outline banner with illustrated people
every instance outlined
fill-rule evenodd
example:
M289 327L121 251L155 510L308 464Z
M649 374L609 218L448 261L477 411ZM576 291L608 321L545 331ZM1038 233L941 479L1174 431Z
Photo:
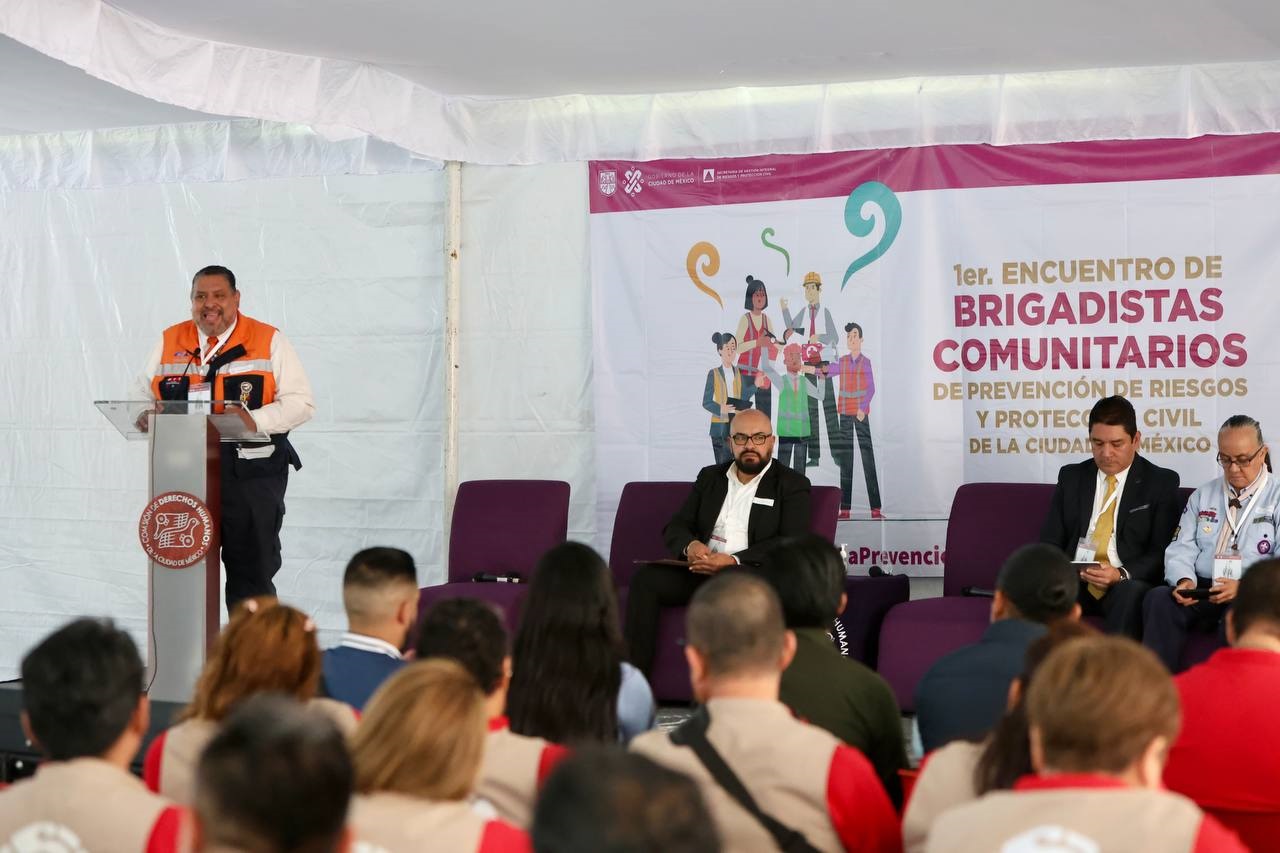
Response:
M631 480L692 480L701 467L733 456L728 424L734 413L752 407L771 416L778 461L842 492L837 542L848 545L852 570L880 567L921 576L941 574L949 506L960 483L985 481L1053 482L1060 466L1088 456L1087 413L1098 397L1122 393L1138 408L1143 455L1180 472L1184 485L1196 486L1220 474L1214 463L1217 426L1231 414L1247 413L1280 431L1277 274L1280 254L1280 136L1271 135L1012 146L959 146L733 159L590 163L590 194L600 528L609 529L620 488Z

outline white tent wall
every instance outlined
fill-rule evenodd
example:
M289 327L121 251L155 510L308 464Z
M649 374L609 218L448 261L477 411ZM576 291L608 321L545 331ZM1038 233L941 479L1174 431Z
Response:
M206 263L224 262L238 274L245 313L281 327L295 344L316 392L317 416L294 435L305 468L291 477L283 539L284 566L276 580L282 596L314 615L326 631L341 630L340 573L352 551L375 543L404 547L417 556L426 582L441 579L443 307L444 173L425 174L278 178L223 182L146 183L110 188L0 192L0 328L0 402L0 435L0 679L15 677L20 656L51 628L78 614L112 615L143 641L147 606L145 568L135 530L147 483L145 442L127 442L93 409L92 400L122 396L162 328L189 315L187 284L193 271Z
M571 483L570 539L596 541L593 416L591 389L591 307L585 162L525 167L465 166L462 171L462 224L460 353L459 480L506 477L560 479Z

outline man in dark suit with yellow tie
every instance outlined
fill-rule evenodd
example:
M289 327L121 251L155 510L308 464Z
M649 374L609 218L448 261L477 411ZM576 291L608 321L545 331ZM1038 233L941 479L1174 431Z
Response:
M686 604L700 585L724 568L755 563L764 555L767 544L779 538L798 536L808 531L810 524L810 481L772 457L775 440L769 416L753 408L735 415L730 425L730 444L735 460L701 469L689 496L663 530L663 539L673 556L689 561L689 566L643 564L632 578L628 593L625 632L633 665L649 675L655 651L658 617L661 608Z
M1146 591L1163 580L1163 553L1172 537L1182 507L1178 505L1179 474L1160 467L1138 455L1141 438L1133 405L1124 397L1114 396L1099 400L1091 410L1088 423L1093 458L1061 468L1051 507L1041 531L1041 541L1058 546L1076 562L1094 564L1082 570L1079 600L1085 615L1102 616L1108 632L1124 634L1140 641L1142 602Z

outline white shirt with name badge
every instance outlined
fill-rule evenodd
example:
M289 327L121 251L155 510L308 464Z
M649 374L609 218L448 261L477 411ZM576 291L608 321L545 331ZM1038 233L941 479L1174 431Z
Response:
M751 509L755 502L760 480L775 462L771 459L764 469L747 483L743 483L738 479L736 462L727 469L728 490L715 524L709 545L713 552L733 554L748 547L748 525Z

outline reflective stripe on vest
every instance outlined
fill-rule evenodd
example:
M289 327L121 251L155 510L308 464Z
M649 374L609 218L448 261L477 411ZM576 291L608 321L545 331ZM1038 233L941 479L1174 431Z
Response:
M220 348L219 352L226 352L239 345L245 346L245 355L220 367L212 384L212 400L218 401L224 400L224 377L239 379L262 377L262 406L274 402L276 385L270 357L270 347L277 328L240 313L233 334ZM167 328L163 334L161 363L152 379L152 393L159 399L161 381L168 376L190 376L193 382L203 381L208 370L189 356L200 347L200 333L194 321L189 320ZM185 355L189 360L165 362L165 358L180 358Z

